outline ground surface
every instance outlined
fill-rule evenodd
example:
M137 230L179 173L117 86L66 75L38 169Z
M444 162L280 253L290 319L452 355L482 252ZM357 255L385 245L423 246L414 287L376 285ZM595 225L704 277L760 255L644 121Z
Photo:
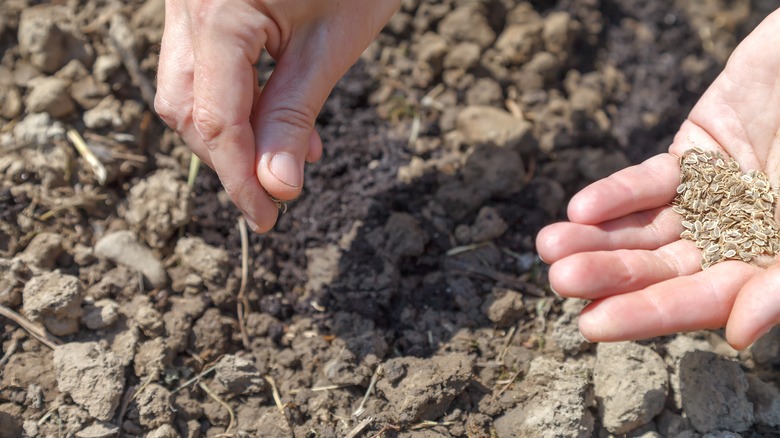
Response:
M638 343L590 345L579 337L575 319L583 303L558 298L547 289L545 268L534 252L534 235L543 225L563 218L567 199L584 185L664 149L695 100L722 67L734 45L768 12L772 2L720 1L404 1L402 10L336 89L319 117L326 157L308 169L306 188L271 233L248 237L247 316L239 323L237 304L242 272L238 212L225 197L214 174L203 168L191 188L186 185L189 151L155 118L148 107L162 26L162 0L124 2L3 0L0 13L0 303L57 337L42 344L9 318L0 318L3 327L0 366L0 436L228 436L363 437L516 436L777 436L780 432L780 331L775 330L745 353L730 350L719 332L693 333ZM66 137L73 127L107 168L104 185ZM262 61L261 78L268 74L270 60Z

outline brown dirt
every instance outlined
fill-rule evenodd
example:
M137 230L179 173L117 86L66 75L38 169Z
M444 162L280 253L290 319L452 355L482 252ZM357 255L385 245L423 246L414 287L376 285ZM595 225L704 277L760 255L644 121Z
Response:
M154 78L162 23L162 0L48 2L4 0L0 10L0 303L63 336L53 352L5 317L0 364L0 436L220 436L347 436L426 437L451 436L693 436L730 431L749 436L780 435L780 329L769 334L746 353L731 352L719 331L672 336L619 348L596 348L579 337L575 322L582 303L557 297L547 288L546 269L535 253L534 236L543 225L563 218L567 199L586 184L664 149L690 108L723 65L733 47L772 7L769 1L532 1L492 0L476 2L409 0L334 91L318 119L326 155L307 169L305 189L270 234L250 236L245 346L236 312L241 276L241 247L237 209L230 204L213 172L203 168L191 188L186 183L190 152L148 109L148 82ZM78 130L108 170L104 185L65 137L67 128ZM140 63L140 76L121 55L120 44ZM273 61L262 59L259 77L266 78ZM739 415L721 416L722 407L740 406ZM711 406L695 400L719 400Z

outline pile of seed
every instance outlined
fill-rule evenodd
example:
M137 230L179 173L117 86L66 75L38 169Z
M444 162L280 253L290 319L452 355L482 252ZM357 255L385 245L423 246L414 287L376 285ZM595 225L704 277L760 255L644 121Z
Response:
M685 228L680 237L693 241L702 251L702 269L725 260L739 260L763 266L780 251L780 237L774 217L776 197L765 174L754 169L744 174L736 161L731 158L724 158L721 154L697 148L688 151L680 158L681 182L672 208L683 217L682 223Z

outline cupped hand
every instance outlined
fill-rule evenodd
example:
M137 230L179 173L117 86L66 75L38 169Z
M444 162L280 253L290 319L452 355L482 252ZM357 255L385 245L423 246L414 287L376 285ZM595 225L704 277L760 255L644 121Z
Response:
M743 170L760 169L766 173L775 188L780 187L780 21L779 11L769 16L738 46L721 74L700 99L678 132L668 153L656 156L586 187L573 198L568 207L569 222L553 224L542 230L537 237L537 248L541 257L551 264L549 275L551 287L562 296L593 300L582 312L579 323L581 333L591 341L635 340L679 332L726 327L726 339L735 348L743 350L780 321L780 265L761 268L739 261L723 262L701 271L701 251L690 241L680 239L681 217L670 209L680 180L679 157L694 146L723 153L736 159Z
M287 201L297 196L302 189L304 161L317 161L322 153L321 141L314 128L315 120L326 98L339 79L356 60L399 6L401 0L216 0L165 0L165 28L161 47L155 108L163 120L180 134L195 154L216 171L230 197L241 210L255 232L267 231L275 224L278 212L274 198ZM274 70L263 90L259 89L255 66L264 48L277 61Z

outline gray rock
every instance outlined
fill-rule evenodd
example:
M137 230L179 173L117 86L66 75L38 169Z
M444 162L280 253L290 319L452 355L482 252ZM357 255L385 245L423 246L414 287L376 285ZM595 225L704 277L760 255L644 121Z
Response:
M569 298L564 300L562 308L563 312L558 319L554 321L551 336L554 343L565 352L571 355L575 355L588 349L591 345L587 340L580 332L578 326L578 322L579 314L587 304L587 300Z
M594 420L588 409L592 403L592 396L589 389L590 384L585 370L575 365L565 364L546 357L538 357L531 362L527 376L520 385L518 398L522 401L513 409L496 419L494 424L498 437L535 437L546 438L569 437L585 438L591 436L594 428Z
M36 276L26 283L23 292L23 307L25 315L34 321L40 321L50 333L56 336L66 336L77 332L79 327L79 319L82 314L81 306L83 298L83 290L77 277L53 272Z
M484 49L494 42L496 35L485 16L484 9L480 4L474 3L468 3L457 8L448 14L439 22L438 29L438 33L444 36L452 42L472 42L477 44Z
M61 235L53 233L44 232L37 235L32 239L19 258L29 265L42 269L48 270L53 268L57 259L64 251L62 244L63 240Z
M112 438L119 435L119 427L110 423L97 421L91 424L75 434L75 438Z
M162 263L157 259L152 251L143 244L137 241L135 235L129 231L118 231L104 236L95 244L94 251L95 255L101 258L107 259L115 263L127 266L141 273L148 280L152 287L157 288L164 287L168 282L168 278Z
M265 380L252 361L232 355L224 355L216 365L215 376L215 380L221 384L229 392L236 395L250 395L259 393L265 391L267 385Z
M119 306L114 300L108 299L102 299L90 304L85 305L83 309L82 321L90 330L97 330L104 329L111 326L117 321Z
M524 153L532 151L535 145L535 141L532 134L532 124L526 120L516 118L509 113L498 108L487 106L469 106L460 112L457 118L457 129L462 133L467 144L474 145L492 144L501 147L512 148Z
M759 378L749 374L748 379L749 387L747 395L754 407L755 423L762 426L775 427L780 426L780 391L773 384L763 381Z
M456 45L450 49L443 60L444 68L451 69L458 69L467 70L477 65L481 55L481 51L480 46L474 43L465 42Z
M86 65L91 65L93 55L91 47L75 29L69 18L68 7L56 5L39 5L32 7L24 8L21 13L18 30L19 49L23 56L27 57L33 66L47 73L54 73L72 59L77 59Z
M696 430L703 433L721 430L727 430L739 432L748 430L752 425L754 420L753 404L747 399L748 379L738 363L721 357L709 352L695 351L686 354L680 361L679 370L680 389L683 409L687 414Z
M485 242L499 237L504 234L508 228L508 224L503 219L497 210L488 206L481 208L475 220L475 222L469 229L469 241L476 243Z
M122 116L121 111L122 103L112 95L109 95L104 98L94 107L84 112L83 116L84 124L89 128L94 129L111 128L120 129L125 126L125 121Z
M756 341L750 348L754 360L758 365L773 366L780 366L780 325L777 325L771 330Z
M621 342L619 343L600 343L597 347L597 353L594 371L594 389L603 425L610 432L618 435L626 433L649 422L663 410L668 390L668 373L663 359L653 349L631 342Z
M125 381L124 368L119 357L110 351L106 350L94 341L86 343L70 343L54 348L54 364L58 389L71 397L76 404L85 409L94 417L100 420L107 421L111 420L123 394Z
M37 113L28 115L14 127L14 137L17 143L23 145L31 145L44 146L50 144L56 139L62 139L65 135L65 129L61 123L57 121L53 121L47 113Z
M153 382L141 391L136 398L136 403L138 408L139 422L144 426L151 429L161 427L172 422L174 417L174 413L171 408L172 404L172 396L170 391L164 387Z
M508 327L514 324L522 316L524 309L523 297L520 293L512 290L494 290L494 292L484 303L482 309L483 313L498 327Z
M128 196L126 209L120 211L124 218L145 242L154 248L161 248L168 244L168 239L174 236L178 229L188 223L192 206L191 193L190 189L177 171L169 169L160 169L140 181L131 188Z
M195 237L180 238L176 243L175 252L183 266L189 269L198 275L207 283L207 287L214 286L220 286L226 281L230 264L230 260L226 250L208 245L201 238Z
M172 425L165 424L150 432L145 436L148 438L178 438L181 436L175 429Z
M474 359L462 353L452 353L445 356L437 356L430 359L421 359L413 357L392 358L384 364L384 375L376 385L377 390L390 404L393 420L403 424L408 424L419 421L434 420L445 414L451 403L466 387L470 383L473 376Z
M56 77L44 77L37 78L30 82L31 90L25 100L25 105L28 112L33 113L45 112L55 118L63 118L68 116L75 111L75 105L69 94L69 84L66 80Z
M666 345L666 361L671 370L670 380L674 406L678 409L682 409L682 401L680 388L679 369L681 359L690 352L697 351L712 351L714 347L708 342L701 339L697 339L685 334L681 334L676 336L673 340Z

